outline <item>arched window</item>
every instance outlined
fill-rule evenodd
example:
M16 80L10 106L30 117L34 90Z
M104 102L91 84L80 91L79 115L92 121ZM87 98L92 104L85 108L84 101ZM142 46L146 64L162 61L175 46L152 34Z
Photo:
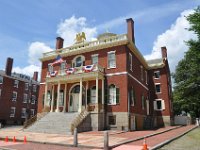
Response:
M112 83L109 87L108 92L108 104L118 104L119 102L119 88L118 88L113 84Z
M85 63L85 57L81 55L82 56L76 56L73 60L72 62L73 66L71 67L79 67L84 65Z

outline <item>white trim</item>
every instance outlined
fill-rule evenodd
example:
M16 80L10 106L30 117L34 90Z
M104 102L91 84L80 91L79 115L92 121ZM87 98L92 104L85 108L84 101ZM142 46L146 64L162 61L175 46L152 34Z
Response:
M148 87L147 87L144 85L138 80L129 73L128 74L128 75L141 85L147 90L149 90Z
M126 75L128 73L126 72L118 72L114 73L110 73L105 75L109 77L111 76L120 75Z
M116 53L116 50L107 52L108 54L112 53Z
M41 85L45 85L47 83L43 82L41 83L39 84Z
M155 72L154 70L154 79L160 79L160 70L156 70ZM159 73L159 77L157 78L155 77L155 73Z

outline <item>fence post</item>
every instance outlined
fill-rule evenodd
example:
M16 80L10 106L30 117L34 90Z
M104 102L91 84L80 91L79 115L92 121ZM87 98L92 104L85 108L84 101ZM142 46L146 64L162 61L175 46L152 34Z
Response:
M104 150L109 150L109 138L108 131L105 131L104 134Z
M74 142L73 144L76 148L78 145L78 137L77 128L75 128L74 131Z

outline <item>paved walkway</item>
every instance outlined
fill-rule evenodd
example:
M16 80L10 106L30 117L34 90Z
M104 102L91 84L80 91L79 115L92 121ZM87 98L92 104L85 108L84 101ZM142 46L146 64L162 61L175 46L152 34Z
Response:
M175 127L170 127L162 128L155 130L141 131L127 132L113 131L109 131L109 146L113 146L114 147L118 144L122 144L128 142L150 135L157 133L164 132L165 132L165 134L158 135L154 137L150 138L147 139L147 144L151 147L160 142L167 139L168 138L180 133L188 130L195 127L196 126L191 126L181 127L173 126ZM26 132L22 131L20 127L16 128L8 128L0 129L0 140L4 140L7 135L10 140L12 140L14 136L16 137L17 141L22 141L24 140L24 136L26 136L28 143L29 141L34 142L45 143L62 145L66 145L70 146L73 145L73 135L64 135L54 134L38 133ZM103 136L104 132L102 131L97 132L91 131L93 132L80 133L78 136L78 142L80 147L95 148L102 148L103 146L104 141ZM116 150L120 149L118 148L125 149L122 147L126 147L125 150L129 147L131 147L137 150L138 149L136 148L141 149L143 141L139 140L140 141L129 143L131 144L125 144L120 147L115 148ZM5 143L1 141L0 145L1 147L1 143ZM166 134L169 133L169 135Z

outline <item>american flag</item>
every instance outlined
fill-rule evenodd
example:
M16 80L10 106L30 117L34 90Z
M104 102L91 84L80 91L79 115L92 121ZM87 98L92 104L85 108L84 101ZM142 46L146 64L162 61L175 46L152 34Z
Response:
M52 66L56 64L64 62L64 61L60 55L59 54L56 58L56 59L53 63L49 64Z
M83 67L83 69L85 72L89 72L93 71L94 67L94 63L93 65L88 65Z
M68 68L66 71L67 75L74 73L76 70L75 68Z
M51 77L55 77L57 75L58 71L51 71L53 72L49 72L49 74Z

